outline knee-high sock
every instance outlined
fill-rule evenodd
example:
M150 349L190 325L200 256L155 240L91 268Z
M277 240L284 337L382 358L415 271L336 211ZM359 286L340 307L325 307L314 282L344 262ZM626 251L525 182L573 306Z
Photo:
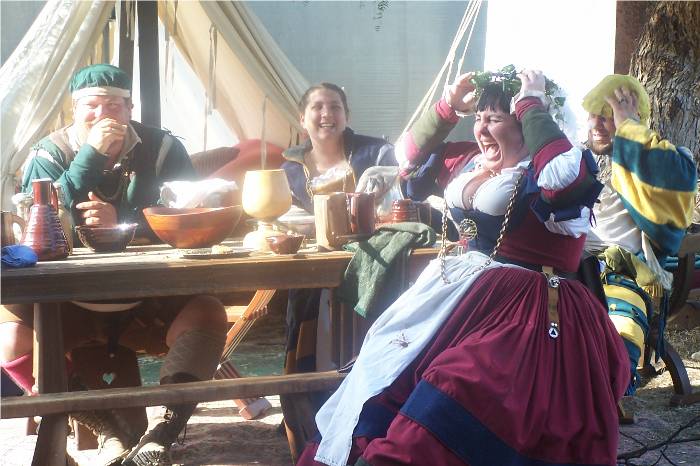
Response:
M161 380L173 377L177 374L188 374L198 380L211 380L221 357L226 337L224 329L219 332L203 329L192 329L181 334L174 342L167 355L161 368L160 375Z
M192 329L181 334L176 340L170 349L161 368L160 375L160 384L169 384L190 382L200 380L211 380L217 367L223 351L226 335L223 329L219 332L201 329ZM163 433L166 442L174 442L196 408L196 403L171 405L166 406L170 414L163 428Z
M31 352L8 362L0 362L0 366L4 369L13 381L23 389L26 393L31 394L35 385L36 381L33 374L33 353ZM70 360L66 358L65 361L67 374L69 375L73 372L72 368L72 364Z
M12 379L16 383L27 393L31 393L35 382L33 375L33 360L32 353L30 352L11 361L3 363L0 363L0 367L2 367Z

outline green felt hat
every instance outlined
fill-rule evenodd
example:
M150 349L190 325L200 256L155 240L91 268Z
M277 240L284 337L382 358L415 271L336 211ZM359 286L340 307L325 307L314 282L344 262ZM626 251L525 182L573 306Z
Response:
M607 118L613 118L613 113L612 109L605 99L605 97L614 97L615 90L620 87L624 87L636 94L637 98L637 109L642 123L647 124L650 116L650 102L648 94L640 82L635 77L628 75L613 74L605 77L584 97L582 105L587 112L597 115L601 115Z
M118 96L127 98L131 96L132 83L132 79L126 72L119 68L108 64L95 64L83 68L77 71L70 83L70 90L72 98L75 100L85 96L96 95Z

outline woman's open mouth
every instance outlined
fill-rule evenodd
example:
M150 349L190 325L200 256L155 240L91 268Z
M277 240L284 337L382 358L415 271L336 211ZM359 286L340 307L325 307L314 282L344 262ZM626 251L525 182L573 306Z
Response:
M487 143L481 142L482 147L484 156L487 160L496 161L501 159L501 155L500 146L495 143Z

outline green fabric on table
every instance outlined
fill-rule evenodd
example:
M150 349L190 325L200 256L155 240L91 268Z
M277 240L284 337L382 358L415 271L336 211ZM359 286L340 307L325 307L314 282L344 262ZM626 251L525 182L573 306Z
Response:
M403 222L380 227L369 240L345 244L344 249L355 254L349 263L339 289L339 296L342 301L352 306L357 313L364 317L372 318L385 309L403 290L404 267L412 248L432 246L436 240L436 232L430 227L422 223L414 222Z

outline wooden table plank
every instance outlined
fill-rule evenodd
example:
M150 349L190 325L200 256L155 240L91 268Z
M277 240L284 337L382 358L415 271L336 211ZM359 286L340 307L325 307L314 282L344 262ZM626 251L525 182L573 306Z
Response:
M131 252L123 255L95 254L91 256L75 256L63 261L39 263L33 268L3 270L1 303L50 302L73 300L97 300L155 296L202 294L263 289L280 289L337 286L351 255L345 253L312 254L287 257L273 256L201 260L181 259L171 249L169 253L140 254Z
M181 259L175 249L161 246L127 248L127 253L107 254L96 254L76 249L77 254L63 261L43 262L34 267L19 269L4 269L2 275L2 293L0 297L2 304L37 302L58 302L70 300L98 300L200 294L211 294L262 289L331 288L338 286L352 254L340 251L302 254L291 256L261 255L227 259ZM423 260L436 254L435 249L415 250L412 258Z

